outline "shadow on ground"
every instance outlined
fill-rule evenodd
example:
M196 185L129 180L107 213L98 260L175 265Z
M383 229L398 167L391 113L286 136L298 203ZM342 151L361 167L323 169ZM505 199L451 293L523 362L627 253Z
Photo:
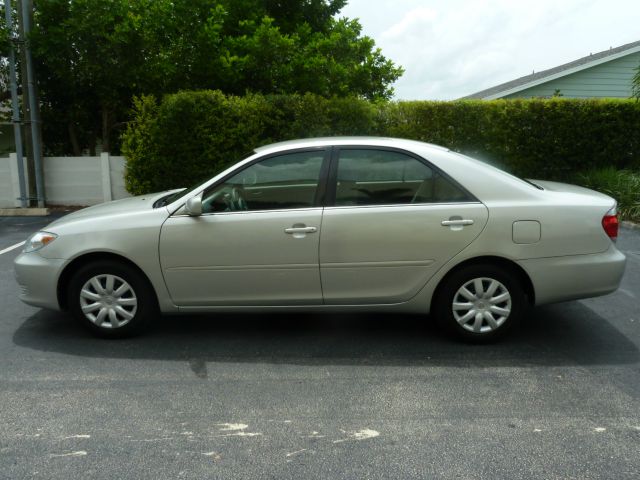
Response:
M78 324L65 314L41 311L26 320L13 335L14 343L23 347L84 357L150 359L189 361L196 375L205 362L280 363L310 365L427 365L471 368L491 366L564 365L606 365L636 363L640 357L637 347L606 320L578 301L532 309L518 330L499 343L479 346L459 343L443 335L428 317L405 315L384 315L304 314L268 315L224 314L205 316L161 317L150 332L140 337L122 340L104 340L93 338Z

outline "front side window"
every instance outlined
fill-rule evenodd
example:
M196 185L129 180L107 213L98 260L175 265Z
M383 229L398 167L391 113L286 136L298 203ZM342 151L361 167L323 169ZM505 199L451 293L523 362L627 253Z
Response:
M363 149L342 149L340 154L338 163L335 206L346 206L431 203L463 202L471 200L466 192L436 171L415 158L400 152L383 150Z
M313 151L284 154L268 158L251 165L230 178L206 191L203 195L203 213L217 212L252 211L299 208L305 208L314 206L316 193L318 187L324 151Z

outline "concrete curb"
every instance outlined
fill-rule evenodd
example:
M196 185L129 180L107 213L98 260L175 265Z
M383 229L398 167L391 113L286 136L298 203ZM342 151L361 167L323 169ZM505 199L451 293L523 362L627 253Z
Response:
M48 208L0 208L0 216L48 216L50 213Z

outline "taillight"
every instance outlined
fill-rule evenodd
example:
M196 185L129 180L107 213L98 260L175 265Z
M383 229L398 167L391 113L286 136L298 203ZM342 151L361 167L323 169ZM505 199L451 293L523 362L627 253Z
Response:
M602 220L602 225L607 235L614 241L617 239L618 234L619 224L616 207L611 208L605 215Z

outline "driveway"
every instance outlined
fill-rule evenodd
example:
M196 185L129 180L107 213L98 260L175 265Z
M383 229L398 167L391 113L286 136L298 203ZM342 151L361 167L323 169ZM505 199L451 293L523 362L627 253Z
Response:
M623 229L618 244L629 258L621 290L609 296L533 309L520 329L500 345L466 346L445 338L425 317L392 315L224 315L159 318L155 329L144 337L118 341L95 340L64 314L34 309L18 302L12 267L18 248L0 255L0 478L182 479L445 478L639 478L640 463L640 231ZM51 220L0 218L0 252L20 241Z

